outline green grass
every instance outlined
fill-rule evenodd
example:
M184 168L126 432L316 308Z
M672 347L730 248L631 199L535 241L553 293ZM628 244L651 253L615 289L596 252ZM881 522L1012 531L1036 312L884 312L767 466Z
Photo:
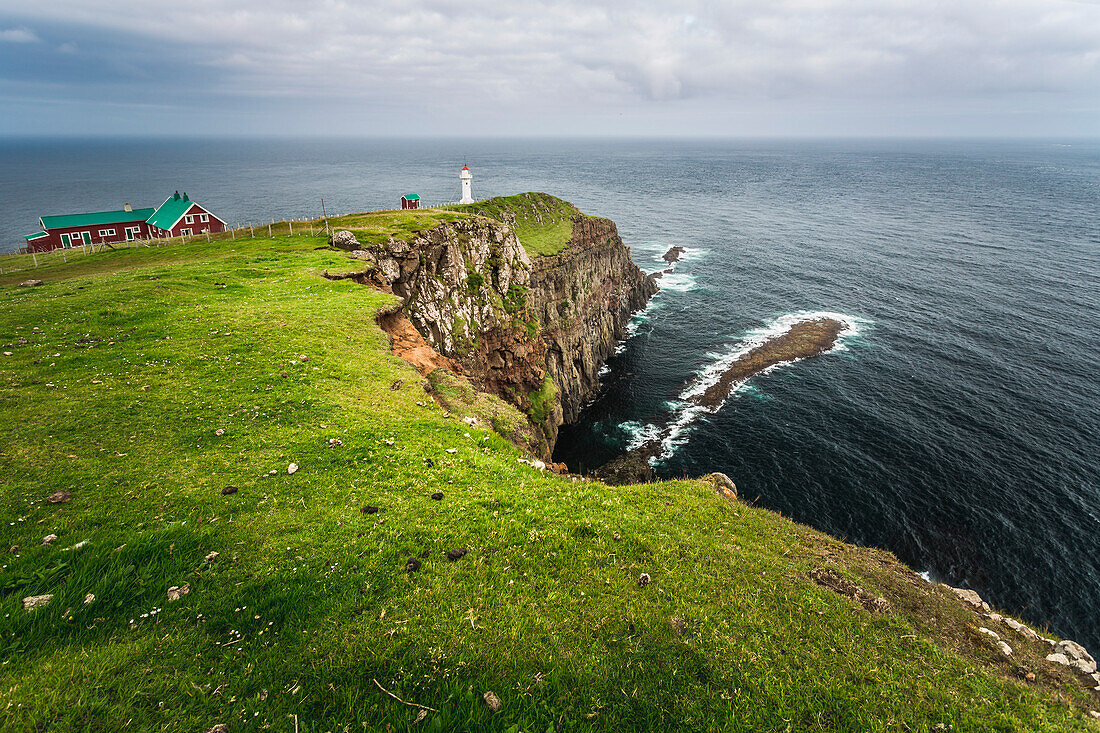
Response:
M363 213L330 218L329 225L334 229L346 229L353 232L361 244L366 245L381 244L390 239L410 240L422 231L433 228L442 224L468 218L469 214L441 209L423 209L421 210L395 210Z
M503 222L514 216L513 230L520 242L531 257L557 254L568 245L572 232L572 219L581 212L571 204L548 194L531 192L504 197L497 197L466 205L449 206L446 210L480 215Z
M44 287L18 288L26 272L0 276L0 364L0 520L4 531L0 577L0 708L4 730L204 730L221 721L234 731L293 730L312 731L411 730L418 712L379 692L374 680L403 699L437 708L415 730L926 730L940 722L962 730L1088 730L1085 693L1023 644L1008 661L975 631L979 617L881 552L850 547L763 509L721 499L701 480L613 488L540 473L486 423L516 419L506 408L497 416L450 377L437 385L451 415L431 399L418 372L391 355L373 313L394 299L349 281L324 281L317 272L346 267L343 253L320 249L321 237L284 236L103 253L38 268ZM895 611L876 615L810 581L807 571L824 564L891 600ZM25 614L22 597L53 593L46 609ZM169 604L166 589L187 582L191 593ZM504 708L493 715L480 699L495 690ZM63 488L73 501L51 505L44 498ZM483 416L477 427L459 421L467 408ZM424 554L419 572L405 572L406 560ZM457 547L469 553L453 563L443 554Z

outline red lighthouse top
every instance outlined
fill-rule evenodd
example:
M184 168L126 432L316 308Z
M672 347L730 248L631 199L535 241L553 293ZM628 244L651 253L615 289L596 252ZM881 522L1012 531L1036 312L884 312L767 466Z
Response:
M462 169L468 171L469 169L467 165L464 165Z

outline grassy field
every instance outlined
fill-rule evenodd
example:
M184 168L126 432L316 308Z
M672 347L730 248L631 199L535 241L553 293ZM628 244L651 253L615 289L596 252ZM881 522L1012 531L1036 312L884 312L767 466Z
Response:
M322 280L320 270L346 268L345 254L324 249L321 237L280 236L102 253L39 267L40 288L17 287L27 272L0 277L0 520L4 529L0 584L0 728L13 731L130 730L204 731L221 722L232 731L486 730L513 731L600 730L856 731L873 730L1093 730L1085 691L1020 641L1007 659L977 629L982 619L941 588L927 584L884 552L851 547L765 510L719 497L705 480L618 487L545 474L520 461L526 456L486 426L464 424L462 389L449 386L449 414L425 390L426 380L392 354L373 314L394 299L351 282ZM810 571L827 567L890 602L888 612L875 612L812 581ZM22 598L52 593L47 607L26 613ZM489 690L503 703L494 713L481 698ZM167 590L186 584L190 593L169 602ZM72 492L68 502L47 501L57 491Z
M446 210L475 214L502 221L513 218L512 228L520 242L531 257L556 254L567 246L572 233L572 218L580 213L576 207L565 201L544 193L525 193L504 197L492 198L472 204L449 206Z

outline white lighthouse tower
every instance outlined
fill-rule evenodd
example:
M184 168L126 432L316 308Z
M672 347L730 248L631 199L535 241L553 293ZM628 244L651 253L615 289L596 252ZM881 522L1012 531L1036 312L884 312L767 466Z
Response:
M472 194L472 174L465 163L460 173L462 195L459 204L470 204L475 203Z

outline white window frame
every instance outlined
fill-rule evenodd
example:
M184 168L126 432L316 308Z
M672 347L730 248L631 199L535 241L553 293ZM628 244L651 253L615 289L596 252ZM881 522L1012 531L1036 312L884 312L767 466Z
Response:
M63 248L71 248L72 245L71 240L72 234L65 232L60 235Z
M189 214L185 216L185 223L189 224L193 224L194 222L194 216Z
M132 227L126 227L126 241L135 241L138 237L141 231L141 226L134 226Z
M101 238L109 236L113 236L117 233L115 229L99 229L99 235Z
M180 235L183 236L188 236L192 235L192 230L189 228L184 228L180 230Z
M209 215L205 213L199 215L199 219L200 223L205 223L209 222Z

